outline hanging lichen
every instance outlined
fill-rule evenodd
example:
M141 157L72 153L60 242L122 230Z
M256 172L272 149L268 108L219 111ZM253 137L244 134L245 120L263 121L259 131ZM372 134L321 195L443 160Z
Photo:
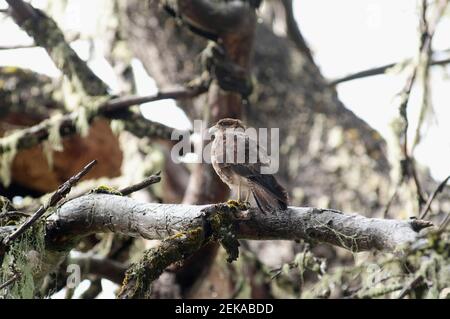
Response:
M83 105L89 105L85 107L79 107L77 111L76 120L75 124L77 131L82 137L86 137L88 135L90 126L89 124L95 116L99 113L99 109L112 97L109 96L99 96L95 97L87 97L83 99Z
M119 120L112 120L110 124L111 129L114 135L119 136L119 134L123 131L125 126L124 125L123 121Z
M0 157L0 179L4 187L8 187L11 182L11 166L17 152L17 146L21 133L17 132L9 135L8 137L3 137L0 143L1 154Z
M53 154L56 150L56 152L63 152L63 145L61 136L60 131L62 114L57 114L50 119L51 125L48 131L48 140L43 142L43 151L50 169L53 169L54 160L53 159Z
M7 254L5 255L0 272L0 282L3 283L10 279L13 274L10 269L15 269L20 277L1 291L0 292L0 298L7 299L29 299L34 298L37 287L36 282L36 275L41 271L41 262L45 249L44 239L45 233L45 227L43 223L36 223L33 227L26 231L22 236L12 243Z
M88 135L89 131L89 123L87 115L87 109L85 108L80 108L77 113L76 126L77 132L82 136L80 137L85 137Z

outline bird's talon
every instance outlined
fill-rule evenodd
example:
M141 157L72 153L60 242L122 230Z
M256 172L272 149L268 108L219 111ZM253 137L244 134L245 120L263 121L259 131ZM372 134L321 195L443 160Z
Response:
M227 203L228 206L231 206L239 208L240 207L240 203L238 201L234 200L228 200Z
M244 201L228 200L227 203L228 206L231 206L241 211L247 210L251 207L249 202Z
M242 210L246 210L250 209L251 206L249 202L247 201L243 201L241 202L240 203L240 209Z

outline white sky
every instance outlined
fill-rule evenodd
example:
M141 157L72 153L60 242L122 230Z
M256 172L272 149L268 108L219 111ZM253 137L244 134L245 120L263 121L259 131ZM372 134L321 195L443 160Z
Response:
M335 78L368 68L399 61L415 55L417 44L417 12L416 1L408 0L365 0L295 0L295 14L304 35L313 50L316 59L324 75L329 78ZM394 97L400 90L403 85L403 77L390 74L352 81L338 86L339 96L343 103L385 136L390 134L389 122L397 115L397 106L394 102ZM434 67L432 73L432 100L437 120L433 122L426 137L417 149L415 154L420 163L429 166L434 177L440 181L450 174L450 82L447 78L449 69ZM12 65L27 68L55 77L61 75L42 48L0 51L0 65ZM92 0L71 0L67 15L72 18L64 22L69 29L82 29L83 33L94 32L99 14L97 6L92 5ZM145 115L150 118L178 128L186 128L190 125L186 117L175 105L173 101L162 101L156 103L148 104L141 107ZM0 15L0 45L29 44L33 42L9 20ZM101 48L97 47L96 55L90 59L89 64L99 76L109 84L113 90L117 90L117 82L110 67L102 55ZM154 82L145 72L139 61L133 61L133 67L136 73L138 94L147 95L157 91ZM434 42L434 50L442 50L450 48L450 20L447 14L439 27ZM413 93L409 109L409 116L413 128L418 116L419 95ZM89 55L89 44L85 41L76 41L73 46L83 59L87 59ZM100 297L112 297L113 284L107 281L102 282L107 287ZM31 1L40 7L48 0ZM6 7L4 1L0 0L0 8ZM86 283L82 283L82 290L86 288ZM62 291L57 297L63 297Z

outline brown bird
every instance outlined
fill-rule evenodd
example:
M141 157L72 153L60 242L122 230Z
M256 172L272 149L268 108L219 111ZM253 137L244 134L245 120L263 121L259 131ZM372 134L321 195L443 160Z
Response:
M245 127L241 121L236 119L226 118L217 122L209 131L214 137L211 148L211 162L216 172L223 182L227 184L232 190L237 188L238 198L239 202L241 199L241 187L248 189L245 201L248 202L251 191L260 210L265 213L287 209L288 201L287 192L277 181L273 175L269 174L264 174L260 171L264 166L268 166L270 161L263 147L259 145L256 137L245 133Z

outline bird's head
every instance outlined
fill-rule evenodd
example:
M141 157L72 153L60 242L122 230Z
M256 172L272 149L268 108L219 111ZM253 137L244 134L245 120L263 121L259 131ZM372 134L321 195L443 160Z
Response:
M219 131L224 131L227 129L245 129L245 127L241 120L229 118L225 118L220 120L208 130L210 134L214 134Z

